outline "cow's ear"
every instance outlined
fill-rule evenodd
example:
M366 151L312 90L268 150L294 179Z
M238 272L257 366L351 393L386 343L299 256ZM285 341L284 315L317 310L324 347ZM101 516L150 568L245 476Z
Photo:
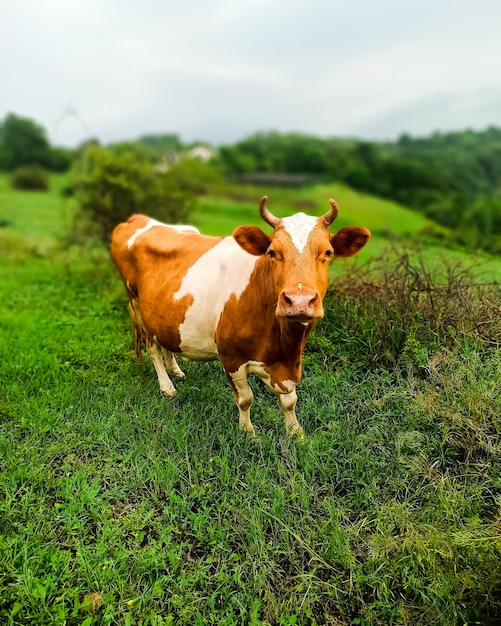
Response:
M335 255L339 257L349 257L354 255L360 251L363 246L367 243L371 236L369 229L358 227L346 227L339 230L336 234L331 236L331 243L334 249Z
M263 232L260 228L252 226L238 226L233 232L233 237L242 248L249 253L257 256L264 254L268 248L271 242L271 238Z

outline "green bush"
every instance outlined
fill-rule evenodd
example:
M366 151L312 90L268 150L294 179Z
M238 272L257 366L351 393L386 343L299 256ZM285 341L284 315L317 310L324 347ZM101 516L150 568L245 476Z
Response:
M179 223L187 220L197 196L203 194L216 175L212 168L198 159L183 159L174 164L152 163L147 152L129 144L122 144L112 149L90 144L73 169L72 176L76 199L80 210L78 219L83 222L84 229L87 233L96 235L104 241L108 241L114 227L134 213L144 213L161 221L169 223Z
M412 259L408 252L395 248L386 250L382 255L337 278L329 290L325 305L327 315L308 344L308 350L315 349L323 353L328 360L339 358L339 351L345 349L347 343L351 344L351 352L359 362L367 364L381 363L391 367L402 365L421 371L427 367L428 353L439 346L450 350L466 339L497 347L501 346L501 291L498 283L490 284L478 283L467 269L444 260L442 267L431 269L419 255Z
M37 191L47 191L49 188L49 174L43 167L36 165L30 165L17 168L13 173L11 177L11 184L12 188L20 190Z

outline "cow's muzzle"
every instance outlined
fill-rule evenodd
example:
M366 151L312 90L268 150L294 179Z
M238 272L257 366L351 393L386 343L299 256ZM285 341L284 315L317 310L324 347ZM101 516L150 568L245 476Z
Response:
M276 313L278 317L284 317L294 321L306 321L322 317L324 313L323 308L322 299L317 291L303 288L295 290L284 290L280 293L277 306Z

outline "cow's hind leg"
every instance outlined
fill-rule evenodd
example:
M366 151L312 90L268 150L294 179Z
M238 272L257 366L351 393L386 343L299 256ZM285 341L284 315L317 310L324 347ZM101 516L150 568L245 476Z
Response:
M136 356L139 363L143 363L141 352L142 345L145 344L148 352L152 360L158 379L161 392L165 395L170 397L176 394L175 388L167 373L165 365L166 364L167 370L179 377L184 377L183 373L180 369L172 353L162 348L154 338L149 337L144 325L138 301L129 287L130 294L129 307L129 312L133 330ZM165 364L162 356L163 352L165 359Z
M178 364L172 352L162 347L162 350L164 358L166 370L170 373L174 375L179 378L184 378L185 376L184 372L180 369Z
M161 392L166 396L173 397L176 393L175 388L166 371L162 355L162 347L153 339L149 339L147 342L147 349L156 371Z

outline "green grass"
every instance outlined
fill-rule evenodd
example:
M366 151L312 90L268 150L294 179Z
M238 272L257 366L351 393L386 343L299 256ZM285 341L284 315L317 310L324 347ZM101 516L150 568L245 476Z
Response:
M41 254L55 244L59 238L66 234L71 218L71 210L68 202L61 197L59 192L64 182L64 177L53 177L51 193L35 191L31 192L17 191L10 189L8 178L4 175L0 175L0 223L4 225L1 240L4 250L12 245L13 252L21 247L25 249L37 249Z
M273 397L256 381L253 418L259 436L253 441L239 433L236 407L219 363L182 365L188 377L177 383L178 395L170 401L161 398L151 363L139 367L134 360L124 291L104 249L97 247L62 249L55 244L69 222L70 209L56 194L20 194L1 188L0 215L12 225L0 229L0 449L0 623L8 625L175 624L294 624L435 625L499 623L501 612L501 449L500 398L501 362L499 348L467 335L444 343L414 339L400 362L389 368L370 359L371 320L356 315L356 304L331 298L327 303L328 316L318 327L304 355L304 379L298 387L298 414L307 434L303 443L285 437L281 413ZM253 219L257 206L207 200L203 214L208 230L235 223ZM340 321L347 310L359 322L358 334L350 336ZM286 198L275 206L270 192L270 210L286 210ZM93 606L88 594L99 594L103 604Z

